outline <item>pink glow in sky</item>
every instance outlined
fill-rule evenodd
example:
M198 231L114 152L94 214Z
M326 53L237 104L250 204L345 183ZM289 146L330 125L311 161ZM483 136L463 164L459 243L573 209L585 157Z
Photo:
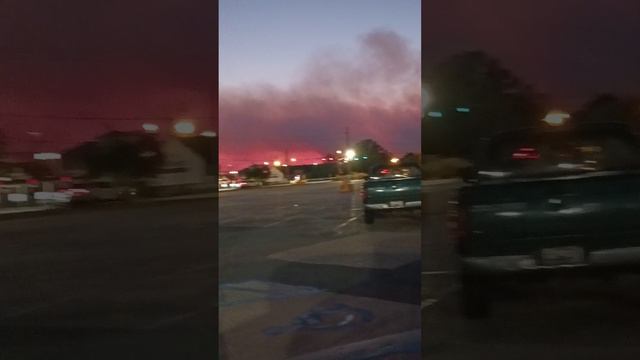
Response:
M411 151L416 152L420 150L420 52L410 47L405 39L393 31L383 30L374 30L358 38L356 47L347 51L334 49L321 50L312 56L303 69L302 75L288 89L267 84L220 89L219 127L221 167L241 168L252 163L259 163L283 158L285 152L299 159L307 159L308 163L319 160L325 154L345 146L344 127L349 127L352 143L368 138L374 139L390 151L400 154Z

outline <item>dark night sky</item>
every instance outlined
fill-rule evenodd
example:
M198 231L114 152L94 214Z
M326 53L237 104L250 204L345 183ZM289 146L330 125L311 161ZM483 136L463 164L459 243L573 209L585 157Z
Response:
M597 92L611 92L622 95L640 95L640 9L640 1L634 0L483 0L423 0L423 33L422 44L423 66L428 66L454 53L466 50L483 50L496 57L508 68L539 91L549 95L553 106L571 110Z
M44 118L18 118L9 114L48 114L65 116L144 117L193 118L201 129L216 130L217 58L217 6L214 0L92 1L74 0L56 1L42 0L0 0L0 114L0 127L9 139L11 151L26 151L34 148L58 150L74 142L82 141L108 129L139 129L143 120L122 121L68 120ZM30 130L42 131L44 135L36 143L24 133ZM167 128L170 123L158 121Z

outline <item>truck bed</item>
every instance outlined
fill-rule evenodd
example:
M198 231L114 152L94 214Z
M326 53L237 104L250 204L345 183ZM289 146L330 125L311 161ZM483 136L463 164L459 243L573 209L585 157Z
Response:
M421 203L421 182L420 178L406 177L382 178L367 180L363 185L364 206L367 209L381 210L399 208L413 208L420 207Z

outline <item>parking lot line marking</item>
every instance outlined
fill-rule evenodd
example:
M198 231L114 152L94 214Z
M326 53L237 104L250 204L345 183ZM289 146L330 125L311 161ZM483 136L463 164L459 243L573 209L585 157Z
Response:
M437 299L428 298L423 300L422 299L421 305L421 309L423 309L436 303L440 300Z
M441 275L456 274L459 272L455 271L450 271L446 270L444 271L428 271L422 272L422 275Z
M265 228L275 226L282 223L286 221L285 219L281 219L283 220L274 221L276 222L269 223L263 226Z
M235 216L235 217L220 219L223 221L219 221L219 225L225 225L233 223L242 222L244 222L247 218L247 216L245 215L241 215L239 216Z
M421 309L423 309L432 305L436 304L436 303L441 301L447 297L455 293L455 292L459 290L460 286L456 284L457 285L452 285L446 288L438 293L438 298L427 298L422 300L421 303Z
M358 216L354 216L352 217L346 221L342 223L335 228L335 230L341 229L341 228L358 219Z

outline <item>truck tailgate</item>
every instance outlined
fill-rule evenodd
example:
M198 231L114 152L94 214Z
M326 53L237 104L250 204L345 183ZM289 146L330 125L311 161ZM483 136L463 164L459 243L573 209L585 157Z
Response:
M421 183L420 179L414 178L400 178L398 179L378 179L365 182L363 191L366 192L365 204L387 204L393 201L413 202L421 200Z
M620 174L588 174L583 176L516 182L505 184L489 184L470 187L461 192L461 201L471 205L468 210L471 237L466 249L475 255L501 255L530 254L544 248L554 248L568 246L581 246L588 252L596 250L640 246L640 175L619 173Z

